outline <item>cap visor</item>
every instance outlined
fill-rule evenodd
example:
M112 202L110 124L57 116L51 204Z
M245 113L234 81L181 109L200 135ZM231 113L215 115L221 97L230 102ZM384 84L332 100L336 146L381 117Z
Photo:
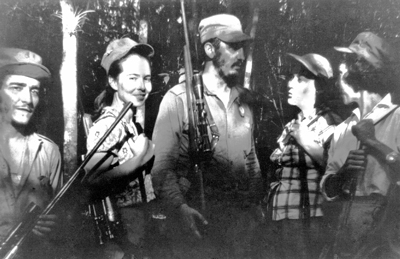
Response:
M299 62L307 69L315 75L317 75L316 73L311 66L307 60L306 60L302 57L298 55L290 53L287 53L287 54L295 59Z
M347 53L354 53L352 50L347 47L334 47L334 49L340 52Z
M41 65L36 65L29 63L20 63L18 64L14 64L5 66L0 69L0 71L2 71L6 73L6 74L10 74L21 75L37 79L41 79L50 78L51 74L49 70L45 67Z
M141 43L131 48L130 50L134 50L143 55L148 57L152 57L154 54L154 49L150 45Z
M223 41L226 42L230 43L239 42L252 40L253 39L249 36L243 33L238 31L239 32L235 32L221 33L220 35L216 36Z

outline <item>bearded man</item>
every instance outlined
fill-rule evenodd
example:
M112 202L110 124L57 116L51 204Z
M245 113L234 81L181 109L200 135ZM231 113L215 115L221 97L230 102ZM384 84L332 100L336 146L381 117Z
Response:
M220 14L203 19L199 25L199 32L204 58L201 75L204 87L204 99L209 127L208 132L216 144L211 156L200 162L203 173L203 183L191 168L193 157L189 156L189 125L186 88L183 82L170 89L163 98L155 125L153 136L155 147L155 159L152 171L153 185L157 196L164 200L166 205L168 227L167 236L171 245L171 258L247 258L255 250L251 248L253 232L257 223L254 217L262 187L262 182L260 168L254 145L253 132L254 127L253 114L249 99L250 93L238 84L245 58L243 48L250 39L248 35L244 34L239 19L232 15ZM200 211L200 186L203 185L206 209Z

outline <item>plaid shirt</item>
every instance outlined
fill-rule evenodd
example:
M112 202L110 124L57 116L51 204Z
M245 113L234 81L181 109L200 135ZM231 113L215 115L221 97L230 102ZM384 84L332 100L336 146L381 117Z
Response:
M289 141L286 143L278 142L280 146L272 154L270 159L281 166L276 172L276 177L278 181L271 183L272 205L273 203L272 220L293 219L301 219L301 208L300 204L301 196L301 184L299 164L299 145L293 141ZM305 163L307 174L308 193L310 206L310 216L314 217L323 216L321 206L323 199L319 186L319 182L322 176L321 172L308 154L304 152L305 154ZM306 118L301 123L307 123L309 129L314 135L314 139L310 140L315 142L322 146L330 140L335 128L335 124L329 125L326 114L322 115L316 115L312 118Z

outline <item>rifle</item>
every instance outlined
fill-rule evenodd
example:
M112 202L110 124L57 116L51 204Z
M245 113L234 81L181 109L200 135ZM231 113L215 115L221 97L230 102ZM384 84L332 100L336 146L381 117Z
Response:
M339 250L338 243L341 237L341 232L348 227L347 224L351 212L356 191L359 177L355 178L352 178L349 185L349 199L344 205L342 209L335 235L334 237L333 244L325 246L319 257L319 259L339 258ZM393 183L388 192L388 199L391 204L396 204L396 197L391 198L392 192L396 192L396 187L397 177L391 178L396 175L393 169L389 168L389 174ZM396 105L391 105L384 113L380 114L372 119L373 124L376 125L382 120L396 110L400 106ZM371 244L368 251L360 250L351 258L367 258L367 253L373 251L372 247L373 249L378 247L374 239L374 244ZM360 149L365 148L362 143L358 143ZM382 227L382 220L379 224L379 227ZM386 207L385 214L388 214L387 209Z
M127 102L114 122L92 149L78 168L68 181L40 214L38 212L38 208L34 205L30 205L22 219L8 234L4 242L0 246L0 258L7 259L13 259L17 254L18 250L32 231L42 215L48 215L63 199L67 193L69 193L79 178L84 175L83 179L81 181L82 184L88 176L98 168L94 168L89 172L87 173L84 168L96 152L112 131L133 105L131 102Z
M204 88L201 75L197 73L198 74L193 75L192 62L190 52L189 35L186 16L184 0L181 0L182 19L183 23L185 40L184 53L184 58L186 78L185 82L186 86L187 105L188 109L189 133L189 156L194 173L199 176L200 190L200 198L202 211L206 209L203 181L203 174L200 165L201 161L206 157L210 155L217 142L219 137L218 133L215 133L215 124L209 127L214 127L213 134L213 140L211 143L208 134L208 127L209 125L207 117L206 105L204 97Z
M253 90L250 84L252 71L253 62L253 58L254 42L255 34L259 17L259 8L255 6L250 32L250 36L253 40L250 44L249 46L248 53L246 60L246 64L244 82L244 88Z

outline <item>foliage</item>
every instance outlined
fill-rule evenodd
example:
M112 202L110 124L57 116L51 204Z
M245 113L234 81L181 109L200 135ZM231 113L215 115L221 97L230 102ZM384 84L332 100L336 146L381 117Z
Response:
M327 57L331 62L336 74L342 55L334 50L333 46L348 46L358 33L365 31L373 31L398 46L400 29L400 2L395 0L269 0L260 2L260 19L255 43L254 68L254 77L257 93L262 96L260 108L261 113L258 122L258 146L260 151L261 161L269 160L269 155L276 146L275 140L282 130L282 125L292 119L299 110L286 104L286 77L292 66L292 61L286 53L293 53L301 55L313 52ZM339 102L339 114L345 117L349 114L351 107L345 107Z
M260 8L260 18L256 33L253 66L253 78L259 98L257 125L257 143L261 160L266 162L284 125L298 111L286 104L286 77L292 66L292 60L287 57L287 52L303 55L312 52L318 53L327 57L336 69L342 56L333 50L333 46L347 46L358 33L367 30L373 31L398 45L400 34L400 1L395 0L205 0L186 1L186 9L192 35L196 35L196 30L199 19L217 13L232 13L239 17L246 29L253 13L251 2ZM92 0L82 1L74 0L77 10L95 10L89 13L78 34L78 84L81 88L80 96L85 110L91 113L93 100L106 84L105 74L100 65L101 58L110 40L126 36L138 40L137 31L139 19L145 19L149 25L148 43L155 47L156 54L153 60L153 94L149 102L152 119L155 119L159 102L166 90L178 80L177 70L182 64L183 30L179 18L181 14L179 0ZM58 72L61 61L61 23L53 16L60 10L58 0L3 0L0 4L0 44L30 49L41 54L54 75L54 81L46 93L50 100L48 104L51 108L46 112L56 124L62 125L62 110L59 106L60 94ZM44 132L59 143L62 130L46 126ZM344 117L348 114L349 108L338 110ZM166 84L163 80L167 72L170 78ZM197 42L192 37L193 51Z

